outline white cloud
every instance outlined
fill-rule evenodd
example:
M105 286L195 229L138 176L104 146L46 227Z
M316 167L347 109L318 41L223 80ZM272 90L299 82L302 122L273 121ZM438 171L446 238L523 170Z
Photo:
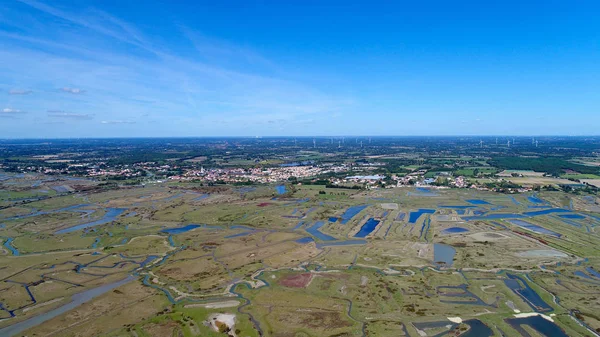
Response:
M63 91L63 92L67 92L73 94L81 94L85 92L85 90L78 88L63 87L63 88L59 89Z
M88 120L93 118L93 115L91 114L74 113L62 111L63 110L48 110L48 117L55 118L73 119L84 120Z
M30 90L16 89L12 89L7 92L11 95L27 95L32 93L34 91Z
M137 123L135 121L117 120L111 120L109 121L101 121L101 124L133 124Z
M4 114L21 114L26 112L16 109L9 108L5 108L0 111Z

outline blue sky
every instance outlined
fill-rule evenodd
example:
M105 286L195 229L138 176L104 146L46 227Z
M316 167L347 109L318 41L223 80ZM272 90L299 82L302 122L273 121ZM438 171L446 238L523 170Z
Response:
M439 135L577 135L600 134L600 1L583 1L405 1L367 2L281 1L53 1L18 0L3 3L0 12L0 138L166 136Z

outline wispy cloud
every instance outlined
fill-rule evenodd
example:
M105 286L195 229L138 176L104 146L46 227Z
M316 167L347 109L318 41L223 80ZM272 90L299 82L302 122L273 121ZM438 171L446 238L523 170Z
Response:
M135 121L117 120L111 120L109 121L101 121L101 124L133 124L137 123Z
M63 110L48 110L48 117L55 118L71 119L78 120L88 120L93 119L93 115L91 114L76 113L61 111Z
M6 115L13 114L23 114L27 112L21 110L10 108L3 108L0 112L3 114L8 114Z
M78 88L76 88L64 87L60 89L61 91L73 94L81 94L85 92L85 90Z
M33 0L20 0L19 8L12 13L16 17L23 8L28 8L35 24L30 25L18 20L11 21L16 33L0 32L0 42L12 43L16 48L0 50L0 73L13 83L24 83L22 79L30 79L27 87L45 95L33 95L29 104L42 110L47 101L46 93L65 92L73 95L57 95L58 105L66 111L53 112L53 118L89 119L93 112L102 111L102 115L94 115L103 124L144 124L139 132L154 136L157 131L191 135L220 133L231 134L248 132L244 125L254 126L256 130L270 130L268 120L279 121L274 126L300 124L307 120L330 118L352 104L350 100L338 97L315 87L313 82L305 80L311 76L306 72L296 76L249 46L242 46L215 38L174 23L172 28L178 28L182 35L174 37L190 44L197 52L175 53L170 43L147 35L132 24L100 10L87 8L82 11ZM102 134L108 129L86 124L85 128ZM217 130L210 124L216 120L225 120L224 128ZM147 128L148 118L140 118L150 116L161 128ZM56 20L46 20L47 15L53 16Z
M7 92L11 95L27 95L33 93L33 91L32 90L16 89L12 89Z

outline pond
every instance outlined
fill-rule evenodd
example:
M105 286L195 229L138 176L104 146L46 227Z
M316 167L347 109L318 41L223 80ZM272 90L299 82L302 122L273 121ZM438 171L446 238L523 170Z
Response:
M465 228L459 227L451 227L441 231L442 234L452 234L468 232L469 230Z
M339 222L342 224L346 224L355 216L363 210L369 206L367 205L360 205L356 206L353 206L347 209L340 217L341 221Z
M531 217L556 213L560 213L571 212L571 211L567 209L556 208L552 208L550 209L546 209L538 211L532 211L524 212L523 215Z
M545 203L545 201L539 198L538 198L536 194L535 194L531 196L527 196L528 201L532 203L540 204L541 203Z
M554 236L560 238L561 234L558 233L537 225L521 220L516 219L512 219L510 220L506 220L510 223L517 226L537 233Z
M490 203L486 201L478 199L467 199L469 200L465 200L465 201L474 205L489 205Z
M559 217L567 219L585 219L585 216L578 214L560 214Z
M418 187L414 190L416 190L416 192L408 192L407 194L408 196L412 196L429 197L437 196L440 195L428 188Z
M493 331L485 324L481 321L477 319L470 319L472 320L467 320L462 323L469 325L469 329L466 333L459 335L462 337L490 337L494 335Z
M160 232L168 234L179 234L184 233L197 228L201 227L201 225L193 224L189 224L191 225L182 226L184 227L170 228L161 230Z
M434 263L443 266L448 267L452 267L454 257L457 251L451 246L438 243L434 243Z
M513 274L507 273L508 278L504 280L505 285L514 292L522 298L531 306L534 311L538 312L544 312L551 311L554 309L544 301L528 284L522 277Z
M277 185L276 187L275 185L275 189L277 193L277 194L281 195L286 193L286 186L284 185Z
M56 231L55 234L61 234L70 233L82 229L84 229L101 225L112 222L126 210L125 208L107 208L107 211L101 219L95 221L82 224Z
M518 332L523 336L527 336L530 334L521 326L525 325L545 336L560 337L569 337L559 326L552 322L538 315L535 316L526 317L518 318L510 318L504 320L514 329Z
M374 218L369 218L361 228L359 232L353 236L356 237L363 238L370 234L377 226L380 222L379 220L375 220Z
M306 231L308 232L315 237L323 241L334 241L337 239L318 230L326 224L324 221L318 221L312 226L307 228Z
M435 210L433 209L418 209L418 210L414 212L410 212L409 219L408 223L416 223L420 216L424 214L431 214L435 213Z
M306 237L299 239L294 242L296 242L302 244L306 244L312 242L314 242L314 239L311 237Z

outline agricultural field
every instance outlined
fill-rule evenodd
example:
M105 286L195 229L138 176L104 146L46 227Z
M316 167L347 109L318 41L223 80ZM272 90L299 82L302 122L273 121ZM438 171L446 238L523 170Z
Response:
M105 189L98 181L6 175L0 192L0 235L2 242L0 261L0 336L14 336L376 336L594 336L600 328L600 205L596 196L550 191L504 194L473 189L407 187L361 190L294 184L239 186L206 186L192 182L168 182ZM544 179L538 175L519 179Z

